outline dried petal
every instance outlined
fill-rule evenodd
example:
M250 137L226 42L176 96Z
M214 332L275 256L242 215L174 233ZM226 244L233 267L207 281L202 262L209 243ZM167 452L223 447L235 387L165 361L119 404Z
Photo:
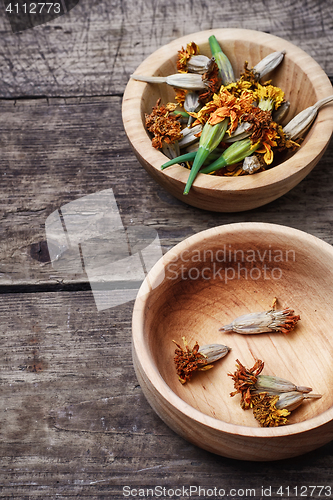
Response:
M284 425L288 422L286 417L290 415L290 412L286 409L278 409L276 405L279 399L279 396L271 396L265 393L261 393L253 397L252 403L253 405L253 415L258 421L262 427L276 427L280 425Z
M234 387L236 390L229 395L234 396L239 393L241 396L241 406L244 410L252 407L252 396L251 392L256 382L258 377L264 368L264 364L261 360L257 360L253 367L251 369L247 369L237 358L237 370L232 374L227 375L231 376L234 382Z
M151 132L154 136L152 140L152 146L158 149L162 149L163 143L172 144L179 140L182 137L181 132L181 125L177 118L172 113L177 105L170 103L165 106L160 104L160 98L153 109L151 114L146 114L145 119L147 130Z

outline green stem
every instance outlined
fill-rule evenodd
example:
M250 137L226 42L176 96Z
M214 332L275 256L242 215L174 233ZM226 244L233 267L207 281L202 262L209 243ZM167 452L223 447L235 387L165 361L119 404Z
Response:
M189 161L193 161L196 155L197 151L193 151L182 155L168 161L161 166L161 170L163 170L168 167L178 163L188 162ZM221 153L213 153L215 152L208 154L207 161L210 161L215 160L220 157Z
M226 131L229 121L228 117L221 122L217 124L212 126L207 122L203 129L200 137L199 148L196 154L183 194L187 195L201 167L208 156L211 152L215 150L221 141Z
M260 144L252 145L250 139L243 139L245 140L238 141L234 143L228 148L222 154L219 159L218 159L210 165L202 169L200 173L208 174L216 171L226 166L230 165L235 164L241 161L246 157L251 155L255 150L259 148Z

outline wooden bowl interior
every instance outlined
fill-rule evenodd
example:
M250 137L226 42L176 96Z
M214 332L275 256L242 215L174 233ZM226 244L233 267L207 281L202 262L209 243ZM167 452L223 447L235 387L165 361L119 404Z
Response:
M305 243L303 233L297 232L298 236L283 233L265 232L254 230L231 232L223 235L215 234L199 239L195 236L189 240L188 246L181 246L182 253L167 253L164 282L150 292L145 304L144 340L154 364L162 377L175 394L194 408L205 414L225 422L252 427L260 427L250 411L243 411L239 406L240 396L230 397L234 384L228 373L234 373L236 358L250 368L258 358L265 362L264 373L283 377L295 383L312 387L314 393L323 394L320 400L305 401L289 418L290 424L304 421L320 414L333 406L332 384L333 338L331 326L333 322L331 274L333 270L333 254L326 244L318 246L318 240L311 237ZM280 333L249 335L219 332L219 328L241 315L270 309L274 297L278 297L278 309L289 307L302 317L295 330L287 335ZM219 343L229 346L232 350L209 371L195 373L189 383L182 385L178 380L173 360L175 348L173 340L180 344L184 335L191 346L197 341L199 345Z

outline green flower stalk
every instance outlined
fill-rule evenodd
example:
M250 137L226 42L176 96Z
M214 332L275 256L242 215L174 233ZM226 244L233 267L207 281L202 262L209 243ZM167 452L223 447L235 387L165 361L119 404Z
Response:
M183 193L184 195L188 194L193 183L201 167L206 159L207 159L208 155L214 151L222 140L228 126L229 122L229 118L225 118L224 120L219 123L215 125L210 125L207 121L204 126L202 131L199 144L199 148L197 152L191 169L190 174Z
M236 81L235 78L232 66L228 58L224 53L221 48L215 36L213 35L209 37L209 42L212 54L219 69L219 73L223 84L225 86Z
M217 171L222 168L242 161L245 157L250 156L255 150L259 148L260 143L253 145L251 144L251 140L247 138L240 141L234 143L229 146L217 160L210 165L201 169L200 173L208 174Z

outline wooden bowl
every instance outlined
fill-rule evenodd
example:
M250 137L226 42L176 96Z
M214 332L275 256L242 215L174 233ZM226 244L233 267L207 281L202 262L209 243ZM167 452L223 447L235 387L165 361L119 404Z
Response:
M328 443L333 437L333 330L333 290L332 286L333 264L333 250L330 245L304 232L278 225L259 223L240 223L217 227L194 235L173 248L154 266L141 288L135 303L133 315L133 360L138 380L149 403L161 418L177 433L187 440L211 452L232 458L256 461L277 460L300 455ZM232 379L226 374L235 372L236 358L249 368L260 358L265 364L263 373L282 377L296 384L312 387L314 393L322 394L322 398L304 401L300 407L292 412L287 425L271 428L261 428L250 410L245 411L240 408L240 396L229 397L234 388ZM247 335L220 332L219 328L241 315L270 309L274 297L278 298L277 309L289 307L302 317L295 329L287 335L280 333ZM183 385L179 382L173 360L175 348L173 340L181 344L183 335L192 347L197 340L199 345L219 343L229 346L232 350L209 371L195 373L190 381Z
M323 154L329 142L333 127L332 106L328 105L321 109L301 148L290 158L272 169L252 175L237 177L223 177L202 174L198 175L188 195L182 195L190 171L178 164L161 171L160 167L166 160L166 156L151 146L151 139L145 128L144 117L145 113L150 113L158 98L162 98L162 103L174 102L174 89L165 84L149 84L130 79L125 91L122 109L124 128L138 160L153 178L162 186L177 198L195 207L218 212L234 212L252 209L268 203L283 195L299 183L315 166ZM240 29L221 29L195 33L178 39L159 49L147 58L134 73L143 75L164 76L176 73L177 50L194 40L200 47L201 53L210 56L208 39L211 34L215 35L232 64L237 79L243 68L246 59L251 67L271 52L285 49L286 53L283 63L270 75L274 84L284 90L286 99L290 101L291 107L286 121L318 100L332 94L332 86L327 76L318 64L305 52L289 42L272 35L256 31Z

